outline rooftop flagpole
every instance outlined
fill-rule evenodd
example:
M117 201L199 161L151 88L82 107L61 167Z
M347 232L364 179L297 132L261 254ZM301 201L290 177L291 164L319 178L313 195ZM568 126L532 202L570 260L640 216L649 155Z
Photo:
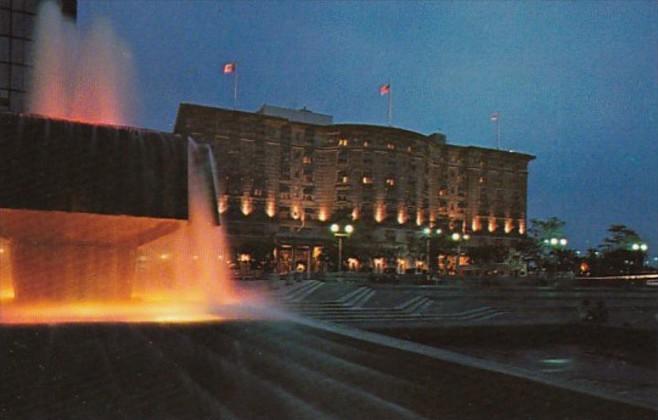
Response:
M393 98L391 81L389 79L388 88L389 86L388 101L388 125L392 127L392 121L393 113L392 115L393 110L392 105L392 98Z
M499 112L495 112L491 114L490 120L496 124L496 146L499 151L501 148L500 139L501 141L500 128L500 114Z
M235 110L237 109L238 93L238 80L237 63L238 62L235 61L224 64L223 69L223 73L226 75L233 75L234 79L233 80L233 109Z
M389 126L393 125L392 124L392 95L391 82L389 81L388 83L384 84L379 87L379 92L381 96L388 95L387 110L387 121Z
M237 62L235 62L234 85L234 102L233 106L234 110L237 110L238 98L238 79L239 75L237 66Z

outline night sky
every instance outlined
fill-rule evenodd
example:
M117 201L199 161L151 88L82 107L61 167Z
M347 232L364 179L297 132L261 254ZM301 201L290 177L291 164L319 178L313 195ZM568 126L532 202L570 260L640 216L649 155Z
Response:
M599 244L609 224L624 223L640 232L654 256L658 247L658 1L585 2L409 2L319 2L88 1L80 0L78 22L82 30L98 18L109 19L118 35L130 45L138 76L136 125L170 131L180 101L232 107L232 80L221 73L221 64L237 59L240 77L239 109L254 111L264 103L308 109L333 115L336 122L386 124L386 99L378 95L378 85L392 80L394 125L423 133L442 131L453 144L495 147L495 128L488 118L493 111L501 112L502 147L538 156L530 165L528 218L559 217L566 221L570 243L581 250Z

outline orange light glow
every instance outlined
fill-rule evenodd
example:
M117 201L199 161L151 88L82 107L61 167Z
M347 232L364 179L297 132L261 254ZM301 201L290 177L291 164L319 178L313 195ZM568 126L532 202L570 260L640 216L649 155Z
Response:
M407 222L408 218L406 210L407 209L401 208L398 211L397 220L399 224L403 224Z
M219 198L218 203L218 209L220 214L224 214L228 209L229 208L228 199L228 195L223 195Z
M496 219L492 217L489 218L488 226L488 230L489 232L493 232L496 230L497 226Z
M13 286L13 282L11 272L10 256L8 251L9 249L9 245L8 241L0 239L0 301L11 299L15 298L15 292Z
M296 204L291 207L291 218L294 220L298 220L301 218L303 221L303 213L300 206Z
M241 211L243 215L247 216L251 214L253 210L253 201L251 197L246 195L241 198Z
M359 219L360 215L360 209L355 207L352 211L352 220L355 221Z
M477 232L481 230L481 222L479 217L475 217L472 222L472 230L473 232Z
M383 204L377 204L375 209L375 213L374 218L377 223L381 223L385 218L385 208Z
M0 323L13 324L42 324L87 322L111 322L142 323L146 322L167 323L183 323L217 321L222 320L222 316L204 312L204 307L194 303L168 303L146 302L123 303L86 302L82 303L48 304L44 303L38 304L8 304L4 306L0 319Z
M525 225L525 221L524 220L520 220L519 223L519 234L524 234L526 229Z
M424 223L424 212L421 210L417 210L416 219L416 223L419 227L420 226Z
M11 300L15 299L15 293L11 285L3 285L3 286L0 290L0 301Z
M275 216L276 212L276 205L274 199L269 199L266 204L266 213L268 217L272 218Z
M505 224L505 233L509 233L512 232L513 228L513 220L511 219L506 219Z
M328 220L328 212L326 208L320 208L318 214L318 220L324 222L324 221Z

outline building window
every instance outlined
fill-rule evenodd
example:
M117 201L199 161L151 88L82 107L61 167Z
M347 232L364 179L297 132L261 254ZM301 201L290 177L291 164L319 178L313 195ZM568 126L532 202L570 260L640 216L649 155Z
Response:
M396 186L395 185L395 179L391 177L390 177L386 179L386 185L390 187Z
M373 180L372 176L368 175L364 175L362 179L362 183L365 184L373 184Z
M368 141L364 141L363 143L363 147L366 148L369 146L369 142Z
M338 146L343 146L343 147L348 145L348 140L343 138L338 140Z
M311 164L312 162L312 157L307 155L303 157L303 163L306 164Z
M392 150L396 149L395 148L395 145L392 143L387 143L387 146L386 144L387 149Z

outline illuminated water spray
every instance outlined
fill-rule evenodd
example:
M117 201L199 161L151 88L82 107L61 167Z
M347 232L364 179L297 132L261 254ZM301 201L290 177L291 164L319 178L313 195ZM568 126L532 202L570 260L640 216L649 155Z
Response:
M62 15L60 8L54 2L46 1L40 7L35 29L34 56L34 65L28 109L31 113L84 122L128 125L135 109L130 98L134 98L134 76L131 52L114 33L108 21L95 21L88 33L82 33L71 20Z

